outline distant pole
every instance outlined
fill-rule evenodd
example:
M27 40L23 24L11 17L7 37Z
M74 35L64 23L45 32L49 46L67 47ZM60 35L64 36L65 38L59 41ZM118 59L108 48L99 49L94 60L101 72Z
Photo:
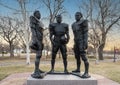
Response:
M116 57L115 56L116 52L115 47L114 45L114 61L112 62L116 62Z

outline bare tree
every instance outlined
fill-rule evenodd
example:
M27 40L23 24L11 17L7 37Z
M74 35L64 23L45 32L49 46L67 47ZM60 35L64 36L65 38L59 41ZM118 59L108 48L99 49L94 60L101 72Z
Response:
M96 64L98 64L98 59L99 61L98 54L98 49L100 45L100 42L101 38L100 40L101 33L99 29L95 29L97 28L96 24L93 25L93 23L89 31L89 32L88 36L89 35L88 41L90 45L92 45L94 49L94 53L93 51L95 58L96 56Z
M78 7L81 9L82 7L84 11L83 13L85 13L90 22L91 26L95 24L97 25L97 29L96 27L95 30L99 30L99 33L96 35L100 37L96 40L98 41L99 38L98 53L100 61L101 60L103 60L103 50L105 46L106 42L107 35L114 27L120 20L120 13L119 8L120 10L120 1L118 0L86 0L86 2L83 1L83 5ZM96 36L94 32L93 34L95 36ZM92 26L91 28L93 28ZM99 34L101 35L98 35Z
M24 30L21 29L20 31L17 31L18 35L17 41L19 41L20 48L21 46L24 51L25 53L26 51L26 46L24 34Z
M19 45L24 51L25 53L26 51L26 45L25 34L25 30L23 29L24 27L24 22L23 21L19 21L19 25L20 25L19 29L17 31L18 36L17 37L16 41L19 41ZM29 39L30 40L31 33L28 31Z
M2 3L1 1L0 4L0 5L9 9L15 11L20 14L22 14L22 16L24 24L23 23L24 27L23 25L24 33L25 40L24 38L25 41L26 49L27 54L26 58L28 58L26 60L27 64L30 64L30 60L29 49L29 38L28 34L29 36L28 22L29 22L28 17L28 12L26 8L26 4L30 1L28 0L14 0L17 1L20 7L20 10L17 9L13 7L14 8L7 6L7 5Z
M45 5L49 12L49 21L50 23L54 22L56 15L61 14L62 14L66 13L65 9L63 5L63 4L65 0L39 0L42 1L44 5Z
M20 11L22 15L23 20L23 24L24 32L25 41L24 41L26 45L26 54L27 52L26 59L27 57L26 62L28 64L30 64L30 56L29 52L30 52L29 48L30 36L29 38L30 30L28 29L29 27L29 19L27 10L26 5L28 2L28 0L17 0L19 4L21 11Z
M48 56L48 51L50 51L50 41L48 35L49 37L49 32L47 28L46 27L46 31L45 29L43 34L44 40L43 38L44 45L44 49L46 52L45 51L46 55L45 54L46 58L47 59L49 55Z
M0 27L2 32L1 36L3 37L5 41L9 43L10 53L10 57L14 57L14 51L13 53L14 48L14 44L15 40L17 37L17 32L16 31L19 27L19 23L17 23L17 20L15 20L9 17L3 17L1 18L0 19Z
M112 26L116 25L117 21L118 23L120 19L120 10L119 12L120 7L120 5L119 7L120 1L118 0L115 1L111 0L106 0L102 1L98 0L99 1L96 1L97 6L98 5L100 13L100 17L97 23L96 23L99 27L99 28L101 31L102 32L101 41L98 51L100 60L103 60L103 50L105 46L107 35L109 31L113 28L115 28Z

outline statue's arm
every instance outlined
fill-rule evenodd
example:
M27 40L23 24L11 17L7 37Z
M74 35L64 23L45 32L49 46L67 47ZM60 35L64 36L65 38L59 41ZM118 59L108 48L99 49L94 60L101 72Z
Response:
M36 29L35 31L36 27L36 23L35 20L33 16L30 16L30 26L32 34L32 36L36 37Z
M70 38L69 33L69 28L67 24L66 29L66 30L67 42L68 43Z
M87 49L88 45L88 20L85 20L83 24L83 38L84 36L83 40L84 42L83 43L84 45L84 49Z
M53 44L53 38L52 38L54 35L54 27L51 23L49 26L50 38L50 40Z

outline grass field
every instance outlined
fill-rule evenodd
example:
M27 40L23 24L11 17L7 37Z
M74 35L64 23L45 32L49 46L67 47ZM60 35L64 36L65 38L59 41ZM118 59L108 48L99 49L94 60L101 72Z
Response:
M6 77L11 74L17 73L30 72L32 73L34 69L34 63L29 64L31 65L26 65L25 62L25 58L15 58L11 59L6 57L7 58L0 58L0 64L3 64L1 67L0 65L0 80L4 79ZM116 63L110 62L100 62L99 64L95 64L95 63L94 59L89 59L90 63L90 69L89 69L90 71L89 72L94 74L98 74L106 77L120 83L120 61L114 62ZM49 71L50 69L50 59L47 59L47 60L43 58L41 61L40 68L45 71ZM69 56L67 57L69 57L68 60L68 70L71 71L75 69L76 68L75 59L73 57ZM63 71L63 66L62 59L57 58L55 66L55 70L59 71ZM84 71L84 65L82 61L81 70L82 71ZM34 59L34 58L32 58L31 60L33 63ZM7 64L7 65L5 64L5 67L4 64L2 63L8 63ZM17 64L15 63L18 63L19 62L19 64ZM20 64L20 63L24 63L22 64ZM10 63L11 65L8 64Z

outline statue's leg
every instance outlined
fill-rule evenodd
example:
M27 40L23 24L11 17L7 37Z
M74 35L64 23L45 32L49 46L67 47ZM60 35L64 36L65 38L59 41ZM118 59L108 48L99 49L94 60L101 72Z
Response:
M79 49L77 45L74 45L74 49L75 57L76 61L77 69L76 69L71 72L80 72L80 64L81 66L80 54Z
M41 55L42 52L40 51L36 51L36 55L35 64L35 68L34 72L31 76L34 78L43 78L43 75L40 73L44 73L40 70L39 71L39 66Z
M42 55L42 51L36 51L36 55L35 66L35 71L40 71L38 72L43 73L45 72L39 69L40 59Z
M81 52L80 56L81 55L83 62L84 60L85 71L83 75L82 74L82 78L89 78L90 77L88 73L89 69L89 64L88 60L86 56L86 51L81 51L80 54Z
M58 49L59 51L59 46L55 45L53 45L52 48L52 55L51 64L51 68L50 73L53 73L54 72L54 68L56 56Z
M40 59L42 55L42 42L41 41L37 41L36 48L37 46L36 53L35 66L35 68L34 72L31 76L34 78L42 78L46 75L42 73L45 73L39 69Z
M40 51L36 51L36 55L35 66L35 71L39 70L39 65L41 56L41 52Z
M60 52L61 50L63 60L64 68L64 72L67 73L68 73L67 66L67 52L66 54L67 50L66 45L61 45L60 48Z

